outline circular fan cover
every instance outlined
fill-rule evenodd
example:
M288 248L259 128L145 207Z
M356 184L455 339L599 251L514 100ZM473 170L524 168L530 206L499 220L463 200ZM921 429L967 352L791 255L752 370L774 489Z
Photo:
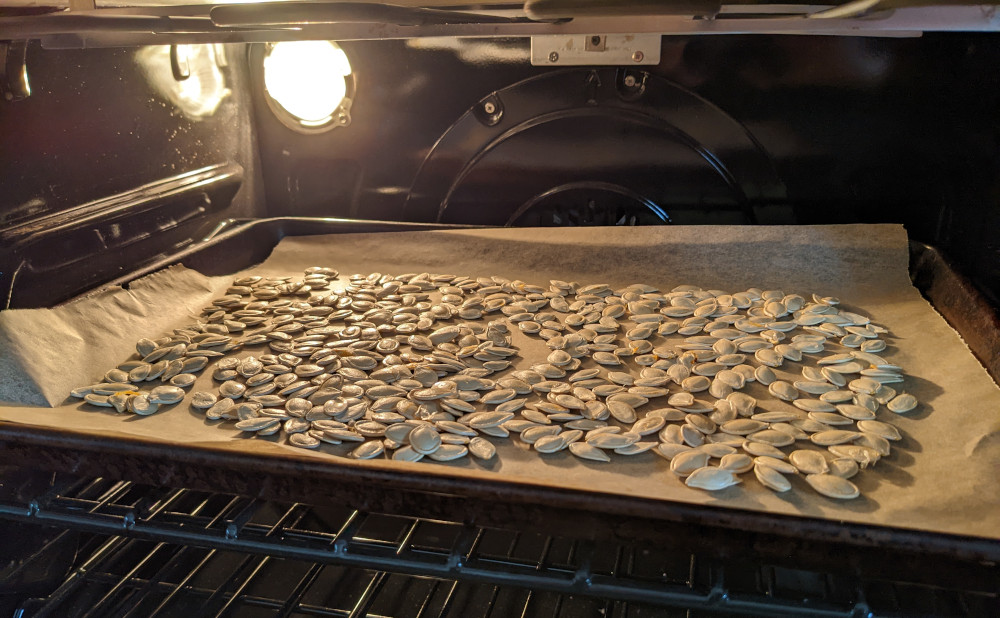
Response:
M656 225L670 223L670 218L661 207L640 195L624 187L607 183L591 182L579 182L556 187L528 201L510 216L504 225L518 227L610 226Z
M782 198L785 192L766 153L741 124L696 95L668 81L642 72L611 69L573 69L548 73L520 82L486 97L454 123L429 152L413 182L406 204L406 218L422 221L511 226L643 225L672 223L752 223L754 205Z

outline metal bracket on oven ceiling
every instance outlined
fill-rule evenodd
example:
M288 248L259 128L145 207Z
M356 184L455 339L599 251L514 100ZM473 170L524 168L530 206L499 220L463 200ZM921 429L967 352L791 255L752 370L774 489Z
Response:
M550 66L554 65L577 66L654 65L659 64L661 36L657 34L593 34L589 35L548 35L531 37L531 64L535 66Z
M28 41L21 40L0 42L0 96L7 101L15 101L27 98L31 93L26 64Z
M180 45L172 44L169 49L169 55L172 74L175 80L179 82L190 78L191 74L190 62L187 53L182 53Z

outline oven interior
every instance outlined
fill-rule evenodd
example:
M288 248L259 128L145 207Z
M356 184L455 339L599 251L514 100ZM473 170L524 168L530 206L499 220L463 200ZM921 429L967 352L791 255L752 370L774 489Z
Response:
M5 310L49 306L174 261L193 263L207 275L231 272L259 261L282 235L446 225L513 226L903 223L913 241L916 262L929 250L994 319L1000 302L1000 82L995 34L929 33L905 38L789 35L663 36L657 65L532 66L529 38L430 38L337 41L350 70L328 73L345 93L329 126L297 125L273 99L263 65L277 47L264 43L165 44L67 49L33 39L0 41L4 101L0 101L0 284ZM3 469L0 505L6 540L0 544L0 613L21 616L134 616L138 615L333 616L987 615L998 611L995 564L974 564L945 578L928 563L905 581L863 568L849 554L803 565L794 546L766 548L769 559L683 544L580 540L572 530L560 535L369 512L346 505L312 505L175 487L146 486L124 479L67 476L8 466ZM217 246L229 232L251 241Z
M271 217L313 217L501 226L903 223L912 239L937 247L995 306L1000 300L1000 254L998 250L997 109L1000 87L993 68L999 56L991 34L929 33L917 38L749 35L662 37L660 63L654 66L542 67L530 65L528 39L428 39L339 42L350 64L350 120L320 133L296 130L274 113L263 79L264 44L163 46L63 50L43 48L37 41L5 43L6 63L26 68L31 92L4 102L0 121L3 207L0 211L0 277L8 308L43 306L62 301L199 242L224 223ZM170 63L177 47L187 47L186 78L177 82Z

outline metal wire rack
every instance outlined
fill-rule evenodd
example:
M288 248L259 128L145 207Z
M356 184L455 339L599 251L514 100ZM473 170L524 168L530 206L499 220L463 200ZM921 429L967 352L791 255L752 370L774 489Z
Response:
M42 548L1 575L8 581L75 539L76 557L70 570L48 594L21 601L14 614L19 617L291 616L400 617L461 616L673 616L764 615L851 616L894 615L997 615L998 595L931 588L729 560L725 562L664 547L604 544L521 531L476 527L459 523L367 513L350 508L274 502L227 494L145 486L123 481L98 478L62 480L30 501L0 501L0 518L50 527L56 532Z

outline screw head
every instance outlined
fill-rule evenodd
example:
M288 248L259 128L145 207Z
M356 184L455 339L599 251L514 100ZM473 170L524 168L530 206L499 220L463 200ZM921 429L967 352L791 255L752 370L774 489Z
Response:
M483 106L483 110L488 114L492 114L496 112L496 105L492 102L486 102Z
M632 59L636 62L640 62L643 60L644 56L643 52L639 51L637 51L632 54Z
M630 87L634 87L636 84L636 79L633 75L629 75L624 78L624 82L625 86Z
M550 53L548 57L549 61L554 63L558 61L560 55L556 52L554 51Z

